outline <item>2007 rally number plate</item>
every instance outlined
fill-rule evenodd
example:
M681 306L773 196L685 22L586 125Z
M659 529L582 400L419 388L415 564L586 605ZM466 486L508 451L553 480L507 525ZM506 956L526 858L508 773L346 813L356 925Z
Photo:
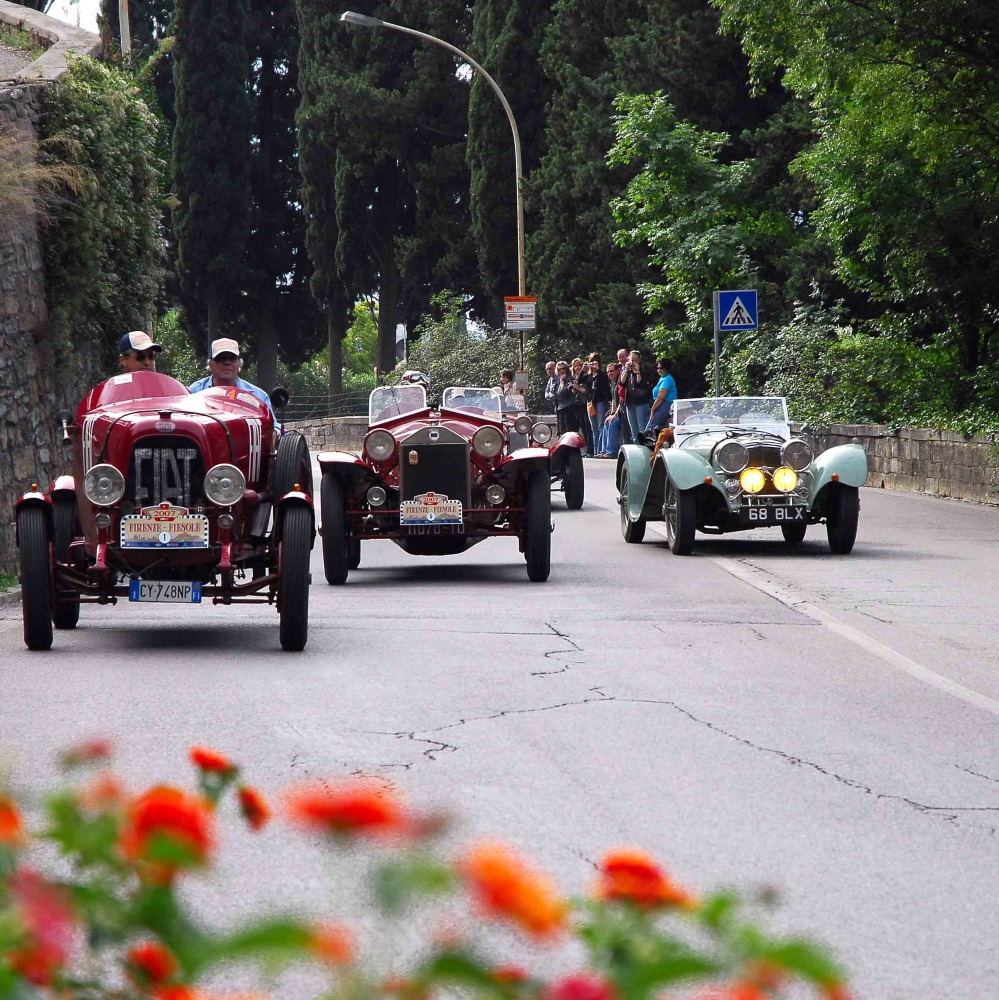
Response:
M135 602L201 603L201 592L202 584L196 581L192 582L143 580L131 580L129 591L129 601Z
M807 508L803 506L760 506L743 509L740 513L740 521L743 525L752 526L759 526L796 523L807 523Z

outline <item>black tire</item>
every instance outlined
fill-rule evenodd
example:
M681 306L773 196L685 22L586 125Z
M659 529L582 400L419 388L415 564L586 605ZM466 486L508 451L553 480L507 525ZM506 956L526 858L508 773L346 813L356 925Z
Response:
M578 510L583 506L584 498L584 467L581 452L577 449L570 449L567 454L567 460L563 480L563 488L567 509L572 510Z
M692 550L696 527L696 504L693 490L680 490L670 478L667 482L666 500L664 509L668 541L671 550L674 555L689 555Z
M524 549L529 579L533 582L545 582L550 574L551 532L551 496L549 478L544 470L536 470L528 474L525 492L525 531Z
M303 506L295 505L285 510L282 517L280 551L280 572L279 583L280 643L283 650L290 651L300 651L306 646L308 635L308 604L310 580L310 557L312 538L312 521L311 512Z
M272 480L275 504L286 494L294 489L296 483L300 485L298 490L312 497L312 470L310 454L304 436L292 430L279 438Z
M41 507L29 506L21 509L17 515L17 524L24 642L29 650L46 650L51 648L53 638L52 619L52 552L47 514Z
M781 529L784 540L790 545L795 546L801 543L805 537L807 525L804 523L797 523L793 524L782 524Z
M354 570L359 567L361 559L361 540L352 536L348 536L347 544L348 548L348 566L350 570Z
M329 585L342 585L347 581L350 564L350 557L346 525L346 507L343 483L333 474L328 472L322 475L320 492L322 528L322 544L325 578Z
M627 543L641 543L645 537L647 521L643 518L632 521L628 514L628 500L629 478L627 468L623 468L619 488L619 504L622 535Z
M826 520L827 536L831 552L835 554L849 554L854 546L859 522L859 488L838 484L829 487L831 491L826 506Z
M67 495L58 495L53 498L53 553L55 561L63 563L68 562L70 546L73 540L81 533L75 497ZM57 629L72 629L78 624L80 611L79 592L72 589L63 587L57 590L52 610L52 622Z

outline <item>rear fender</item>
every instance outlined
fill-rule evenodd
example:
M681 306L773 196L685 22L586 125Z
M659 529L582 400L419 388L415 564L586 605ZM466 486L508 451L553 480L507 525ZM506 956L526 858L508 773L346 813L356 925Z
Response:
M284 513L293 506L301 506L307 508L311 516L312 534L313 541L316 535L315 510L311 497L300 491L291 491L283 496L277 504L277 522L279 527L283 520Z
M629 519L633 521L641 518L651 476L650 458L651 450L642 445L624 444L619 451L616 482L620 485L623 470L627 469L629 485L628 495L625 499Z
M814 503L823 487L835 481L848 486L859 487L866 485L868 474L868 466L866 453L860 444L850 443L829 448L814 459L809 494L810 505Z
M40 507L45 511L50 537L53 529L52 514L52 503L50 497L36 490L27 492L20 497L15 503L15 538L19 544L19 528L16 514L27 507Z

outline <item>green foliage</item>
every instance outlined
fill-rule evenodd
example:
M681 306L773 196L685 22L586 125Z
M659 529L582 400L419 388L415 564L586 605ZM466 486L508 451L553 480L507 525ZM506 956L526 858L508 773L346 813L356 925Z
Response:
M126 75L86 58L74 61L69 71L45 91L44 143L38 153L45 163L71 166L84 177L84 186L78 195L69 190L51 206L53 223L47 230L44 243L51 328L60 362L73 365L78 344L105 343L107 365L112 366L121 332L144 327L160 285L162 249L157 230L159 182L163 165L156 155L159 125L133 81Z
M374 386L374 369L377 364L378 340L378 329L374 310L369 302L360 302L355 305L353 312L353 320L343 341L342 359L346 367L345 379L348 375L355 378L370 375Z
M42 44L37 36L7 23L0 21L0 44L19 50L25 57L31 60L36 59L46 51L46 45Z
M10 590L17 586L18 581L16 575L5 573L0 573L0 592Z
M155 324L155 339L164 349L157 361L157 370L172 376L187 385L206 375L206 355L198 352L183 327L179 308L176 307L167 311Z

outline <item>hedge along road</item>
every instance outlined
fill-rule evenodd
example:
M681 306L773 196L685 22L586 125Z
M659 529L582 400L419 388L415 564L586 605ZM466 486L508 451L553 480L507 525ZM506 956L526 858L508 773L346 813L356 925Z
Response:
M996 843L999 781L995 608L999 510L918 496L863 490L859 541L851 557L831 557L820 528L793 552L776 531L698 539L691 558L673 557L653 524L643 545L625 545L618 529L612 462L587 462L587 504L571 513L556 498L552 577L547 584L530 584L514 540L490 539L461 556L437 560L412 558L389 543L365 544L361 564L343 588L325 586L318 545L313 556L310 643L303 654L280 654L275 611L267 607L85 606L77 631L58 633L50 654L22 649L18 607L1 606L0 727L18 779L35 788L51 772L51 753L79 736L106 732L116 737L130 781L187 780L186 747L195 742L217 746L245 765L247 778L271 793L300 778L363 773L388 777L418 802L453 808L462 818L457 834L508 837L553 872L567 892L585 891L604 849L631 843L655 852L679 880L696 887L775 885L781 892L780 925L827 941L851 972L858 997L939 998L986 994L999 975ZM330 912L326 884L310 878L313 850L278 827L252 839L233 821L225 839L231 856L214 885L197 891L214 913L235 915L253 902L289 899Z

